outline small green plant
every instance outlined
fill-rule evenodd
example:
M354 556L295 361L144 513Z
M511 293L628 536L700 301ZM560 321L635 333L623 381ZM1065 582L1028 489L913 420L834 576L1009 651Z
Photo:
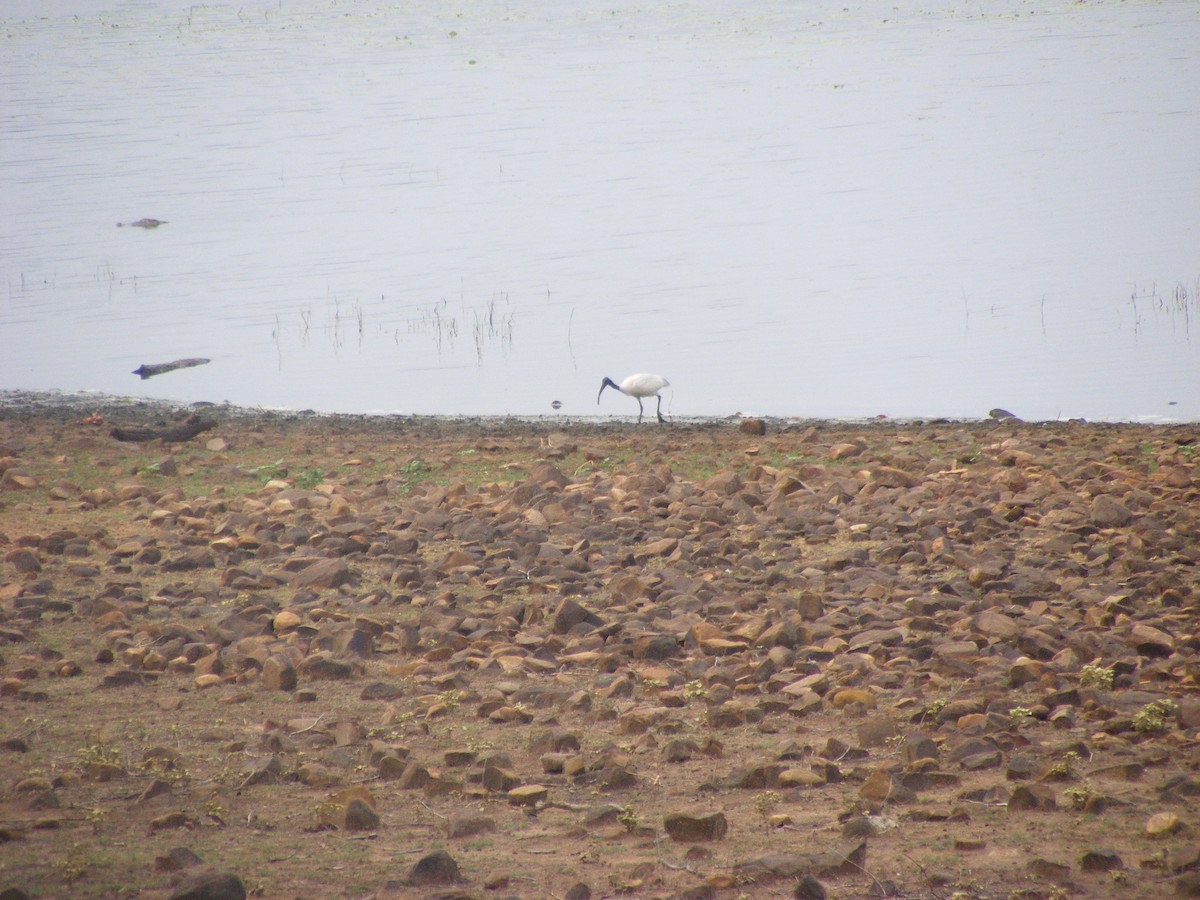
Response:
M341 809L341 805L335 801L331 800L324 800L313 804L312 809L314 815L319 823L324 823L336 819Z
M116 748L108 747L102 744L94 743L78 749L77 754L81 763L85 766L98 765L119 765L119 752Z
M100 830L101 825L108 816L107 810L99 807L86 808L84 815L85 819L91 826L94 834L98 834Z
M64 881L70 884L83 878L88 872L91 867L90 860L80 847L76 846L72 850L68 857L55 863L55 865Z
M213 819L223 822L228 812L226 808L215 798L210 798L204 803L204 808L206 815Z
M906 735L895 735L884 739L885 746L892 752L897 752L901 751L906 741Z
M400 471L400 479L407 487L411 488L421 481L426 474L430 471L428 466L421 458L415 457L406 462Z
M617 815L617 821L625 828L627 832L635 832L641 825L641 819L637 812L631 808L625 808Z
M1010 722L1016 726L1027 724L1033 720L1035 716L1032 710L1024 707L1013 707L1009 712Z
M1064 795L1074 809L1079 810L1085 809L1090 800L1097 795L1093 788L1087 785L1069 788L1064 791Z
M458 707L464 696L462 692L458 690L451 689L443 692L438 696L438 701L446 706L447 709L452 710Z
M294 481L296 487L306 490L311 490L325 480L324 473L317 469L308 469L296 474Z
M1111 690L1114 684L1115 672L1113 668L1106 668L1089 664L1084 666L1080 672L1080 686L1084 688L1095 688L1105 690Z
M282 459L272 463L264 464L250 469L249 472L257 478L261 484L265 484L272 480L281 480L287 477L288 470Z
M1163 698L1147 704L1133 716L1133 731L1143 734L1159 733L1165 730L1168 718L1175 715L1177 708L1171 700Z
M159 755L152 755L143 760L140 766L142 772L153 777L175 784L187 781L189 777L188 769L175 759Z
M755 795L753 799L753 804L759 815L765 817L769 816L771 812L781 801L781 797L776 791L765 791Z
M936 699L931 702L924 712L923 717L928 718L936 718L946 706L949 702L947 698L942 697Z
M682 691L684 698L689 700L706 698L709 694L708 688L700 680L692 680L684 684Z
M1071 778L1075 775L1074 766L1080 759L1079 755L1074 751L1068 751L1061 759L1051 766L1047 773L1049 777L1059 779L1066 779Z

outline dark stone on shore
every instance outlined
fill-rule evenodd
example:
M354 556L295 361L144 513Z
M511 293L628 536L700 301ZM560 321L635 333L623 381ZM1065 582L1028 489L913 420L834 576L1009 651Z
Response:
M671 839L680 842L716 841L724 838L728 830L727 820L722 812L701 815L675 814L666 816L664 820L665 831Z
M413 865L408 877L408 883L412 885L424 885L453 884L462 881L458 864L451 855L444 851L439 850L424 856Z
M245 900L246 896L245 888L240 878L233 874L213 871L207 871L186 876L170 895L168 900Z
M793 900L826 900L827 894L825 887L812 875L806 873L800 877L793 891Z
M343 816L343 826L345 830L350 832L365 831L371 831L378 828L381 820L377 812L364 799L354 798L347 802Z
M155 870L166 872L177 871L195 866L204 864L203 859L187 848L176 846L163 855L155 858Z
M1080 860L1081 870L1087 872L1105 872L1124 868L1124 864L1119 855L1110 850L1093 850L1087 852Z

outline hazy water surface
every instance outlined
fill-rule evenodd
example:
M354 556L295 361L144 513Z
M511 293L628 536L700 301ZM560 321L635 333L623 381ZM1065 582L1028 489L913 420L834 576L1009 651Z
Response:
M0 388L80 390L352 412L532 414L631 414L637 404L611 392L596 406L600 378L652 370L673 381L665 404L677 415L976 416L999 404L1027 418L1200 418L1200 4L1177 2L924 4L702 0L609 7L559 0L543 4L249 0L232 5L9 1L0 13ZM201 356L212 363L142 382L129 373L140 364ZM145 216L169 222L154 230L115 226Z

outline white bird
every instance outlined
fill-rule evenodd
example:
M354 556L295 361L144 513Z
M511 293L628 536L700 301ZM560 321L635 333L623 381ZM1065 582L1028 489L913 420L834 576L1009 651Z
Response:
M606 387L612 387L625 394L637 398L639 405L639 412L638 423L642 421L643 414L642 397L656 396L658 401L657 418L660 423L666 422L661 412L661 392L664 388L670 386L668 380L660 375L642 373L631 375L618 384L608 377L604 377L597 400L598 404L603 391Z

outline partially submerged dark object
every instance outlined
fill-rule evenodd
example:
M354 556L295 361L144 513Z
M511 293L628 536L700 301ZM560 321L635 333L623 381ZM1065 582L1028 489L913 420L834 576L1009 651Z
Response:
M1020 424L1024 421L1012 413L1002 408L993 408L989 413L989 417L999 422L1013 424Z
M216 421L193 414L180 425L157 429L149 428L114 428L110 433L116 440L126 442L146 442L154 440L161 440L166 443L184 442L203 432L216 427Z
M161 364L144 364L135 369L132 374L138 375L144 380L148 378L178 369L197 366L209 363L211 360L207 358L187 358Z
M152 229L168 223L165 221L152 218L143 218L132 222L126 223L117 222L117 227L137 227L147 229Z

